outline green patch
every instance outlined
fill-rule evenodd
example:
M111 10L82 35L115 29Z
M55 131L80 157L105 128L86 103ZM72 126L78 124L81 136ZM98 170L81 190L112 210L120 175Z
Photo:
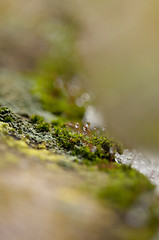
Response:
M44 118L38 115L32 115L30 118L31 123L33 124L37 124L38 122L38 124L43 122L44 120Z
M56 119L51 121L51 126L53 127L57 126L60 127L64 127L65 125L66 119L64 119L60 117Z
M110 205L119 209L126 209L131 208L132 204L138 199L138 197L145 193L153 190L154 189L154 185L150 183L150 181L143 175L139 173L139 172L124 165L118 165L117 169L113 169L109 170L109 180L105 187L104 187L99 191L98 195L102 201L106 204L110 203Z
M50 124L46 122L43 122L36 125L36 127L37 131L40 132L49 132L50 130Z
M12 117L9 116L5 116L4 118L4 122L12 122L13 121Z
M82 77L83 73L81 73L82 66L76 43L77 38L79 30L77 26L75 28L62 21L55 22L52 27L54 34L50 39L49 46L50 46L49 50L37 63L37 69L31 74L30 78L32 78L33 83L32 94L37 97L40 102L41 102L44 109L58 116L63 117L70 121L81 120L84 115L86 106L88 105L89 99L88 95L83 95L85 91L82 85Z
M88 164L93 164L106 163L109 161L113 162L115 159L115 154L117 151L122 154L122 147L114 141L104 136L96 136L95 132L90 130L89 125L88 123L88 126L81 126L77 123L74 124L70 123L71 124L66 124L66 126L60 128L57 126L53 128L53 132L52 133L56 140L59 147L71 152L72 155L77 156L83 159L83 163L84 162ZM72 130L69 129L72 128Z
M30 118L30 122L35 125L36 130L39 132L49 132L50 130L51 125L45 121L44 122L44 118L38 115L32 115Z
M2 114L0 111L0 118L4 123L7 116L15 120L8 122L10 128L8 130L7 134L8 134L18 139L23 139L32 147L38 148L41 144L47 149L59 151L65 151L71 155L76 156L84 163L89 164L96 164L114 162L116 150L120 153L122 152L121 146L111 139L104 136L97 136L96 131L91 131L89 123L86 126L75 123L64 124L64 121L59 119L52 121L50 125L47 121L46 123L42 117L35 115L31 116L29 120L23 120L23 118L15 114L7 108L2 109Z
M9 114L11 111L6 107L1 107L0 110L0 114L2 115Z
M10 114L11 113L9 109L6 107L1 107L0 110L0 120L4 121L5 122L12 122L13 120L13 119Z
M53 130L52 134L56 139L57 143L59 147L71 152L72 155L77 156L81 158L87 162L87 160L91 161L92 164L96 164L100 162L110 161L114 161L114 155L117 150L116 148L116 144L111 140L106 137L102 136L101 137L93 136L92 135L88 136L78 132L71 131L67 128L65 127L61 128L57 127L54 127ZM105 144L105 148L103 150L102 146L103 142ZM112 152L109 150L113 148ZM107 147L106 149L106 145L107 143ZM121 148L120 151L122 151Z

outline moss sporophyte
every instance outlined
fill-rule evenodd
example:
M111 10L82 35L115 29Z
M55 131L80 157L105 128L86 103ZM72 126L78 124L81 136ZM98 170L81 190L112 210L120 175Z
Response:
M53 121L50 123L46 122L43 117L36 115L32 115L29 120L24 119L11 111L10 109L1 107L0 110L0 120L4 122L7 120L10 127L8 131L8 134L18 139L27 139L27 144L33 147L37 147L39 144L43 143L47 149L53 149L56 145L56 148L60 149L70 154L79 158L84 162L88 162L92 164L106 163L110 161L114 162L114 156L116 152L122 153L122 148L121 146L105 136L98 136L95 130L90 130L90 124L83 125L78 123L64 123L61 119Z

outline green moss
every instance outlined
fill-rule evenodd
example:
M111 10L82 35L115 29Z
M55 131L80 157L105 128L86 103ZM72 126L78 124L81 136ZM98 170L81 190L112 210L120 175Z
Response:
M58 116L63 117L69 120L78 121L82 119L84 115L85 111L85 106L80 107L76 105L76 101L81 95L81 91L75 96L70 96L70 94L67 86L61 88L58 86L52 84L52 82L56 82L56 79L52 79L50 85L50 80L47 79L47 76L44 76L41 80L37 80L37 85L39 86L38 90L35 90L34 93L39 99L42 104L44 109ZM48 86L45 85L47 84L43 82L48 82Z
M12 117L9 116L5 116L4 118L4 122L12 122L13 121Z
M17 133L18 131L18 134L22 134L23 133L21 129L18 129Z
M53 135L56 139L59 147L62 148L66 149L67 151L71 151L71 155L77 156L87 161L88 160L92 162L92 164L95 164L100 162L104 162L108 160L110 161L114 161L114 154L117 150L115 142L108 138L103 136L99 137L90 134L92 132L89 132L89 135L83 135L82 133L71 131L69 129L65 127L61 128L57 127L53 127ZM120 148L120 152L122 152L122 148Z
M51 126L53 127L57 126L60 127L64 127L65 125L66 119L64 119L60 117L61 118L54 119L56 120L51 121Z
M64 120L60 118L51 122L51 124L44 121L43 117L36 115L31 116L29 120L25 120L6 108L2 108L2 114L0 111L0 120L4 122L6 117L14 119L14 121L8 121L9 128L6 133L18 139L23 139L32 147L38 148L39 145L42 144L48 149L54 149L54 148L58 151L63 151L63 150L71 155L76 156L84 163L88 164L96 164L105 163L108 161L114 161L114 155L116 151L120 152L123 150L114 141L103 136L96 136L89 128L85 126L81 126L77 123L64 124Z
M150 183L148 179L143 175L139 173L139 172L124 165L120 166L118 164L117 168L109 170L109 180L106 186L101 189L98 194L98 195L102 201L106 204L110 203L110 205L119 209L127 209L131 207L132 205L137 199L140 196L144 193L151 191L154 189L154 185Z
M38 115L34 115L30 117L30 122L33 124L35 124L35 128L36 128L38 132L49 132L50 130L50 124L44 121L44 118Z
M36 125L36 127L37 131L40 132L49 132L50 130L50 124L46 122L43 122Z
M10 110L6 107L1 107L0 110L0 114L2 115L11 113L10 112Z
M0 110L0 120L2 120L4 122L12 122L13 121L13 117L12 119L10 112L11 113L9 109L6 107L1 107Z
M44 121L44 118L38 115L32 115L30 118L30 120L32 124L41 123Z
M66 24L62 21L55 22L55 25L53 26L54 32L54 36L49 44L50 48L48 53L39 60L37 64L37 70L35 70L31 76L33 83L32 94L36 96L42 104L44 109L58 116L67 118L69 120L81 120L84 116L86 105L88 104L87 101L83 101L81 105L77 103L80 98L85 91L82 86L82 82L81 73L82 66L80 58L76 44L76 38L78 34L78 29Z

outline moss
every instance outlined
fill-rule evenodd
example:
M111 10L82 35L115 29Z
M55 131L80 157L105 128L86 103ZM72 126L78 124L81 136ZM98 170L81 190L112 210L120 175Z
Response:
M30 122L33 124L37 124L38 122L38 124L43 122L44 120L44 118L38 115L32 115L30 118Z
M23 133L21 129L18 129L17 133L18 131L18 134L22 134Z
M9 109L6 107L1 107L0 110L0 120L4 121L5 122L12 122L13 120L13 119L10 114L11 113Z
M144 193L151 191L154 189L154 185L150 183L148 179L143 175L139 173L139 172L124 165L118 165L117 168L109 170L109 180L106 186L101 189L98 194L98 195L106 205L108 203L112 206L117 208L118 209L126 209L131 208L132 205L137 199L140 196Z
M44 121L41 117L36 115L32 116L30 120L24 120L20 117L8 109L5 108L0 115L2 121L4 121L3 117L7 112L9 116L13 118L14 122L2 123L0 129L4 133L24 141L33 148L40 149L47 151L47 149L57 152L63 151L75 157L77 162L83 163L89 166L98 166L99 170L106 172L109 176L109 180L106 185L99 191L98 195L103 202L109 203L118 208L128 208L138 196L145 192L153 189L153 185L142 175L129 167L117 165L114 161L115 157L114 156L117 150L120 154L122 150L121 146L114 141L105 136L98 136L88 128L90 126L81 126L77 123L64 124L64 120L57 119L50 124Z
M76 96L70 96L67 88L66 87L67 90L63 89L57 90L58 89L57 85L56 87L51 84L52 85L49 87L45 87L47 86L43 85L43 82L48 81L48 86L50 83L46 78L44 75L44 77L41 81L37 83L37 85L41 85L40 89L36 90L34 94L38 93L38 97L43 106L44 109L58 116L66 118L67 120L71 120L75 121L76 120L78 121L82 119L84 115L86 106L82 106L80 107L76 105L76 100L80 97L81 93ZM58 91L61 91L61 94L56 95ZM51 83L54 81L57 81L52 79ZM62 94L65 92L67 92L66 94Z
M36 96L42 104L43 108L48 111L58 116L67 118L67 120L80 120L83 118L88 101L87 100L81 101L81 104L77 104L78 100L82 98L82 95L85 91L82 85L82 76L81 72L82 66L76 43L76 38L78 34L78 29L67 25L62 20L55 24L53 27L55 34L50 43L49 44L50 48L48 53L40 59L37 64L37 69L32 73L31 77L34 84L33 85L32 94Z
M77 156L83 159L85 159L84 160L86 164L87 160L91 161L92 164L96 164L101 162L110 161L114 161L114 155L115 151L117 151L115 142L114 142L106 137L102 136L93 136L89 130L89 136L87 135L83 135L86 133L75 132L65 127L61 128L57 127L53 127L53 135L56 139L59 147L62 148L66 149L67 151L71 151L71 155ZM122 152L122 148L121 147L120 152ZM111 147L113 149L110 151Z
M77 123L73 124L73 123L63 125L59 120L51 124L47 123L51 132L42 132L37 130L37 126L46 123L45 121L33 123L29 120L24 120L11 111L8 111L9 115L14 118L14 121L8 123L0 122L0 132L6 135L1 134L1 139L3 139L11 149L16 149L20 152L28 156L34 157L40 161L45 167L51 171L57 169L60 171L67 170L79 175L81 179L84 179L84 185L86 186L88 195L98 198L106 209L109 208L116 212L119 216L123 223L127 226L123 219L124 219L129 210L135 205L137 200L144 194L150 192L154 195L153 191L154 187L145 176L127 166L118 164L114 162L114 151L122 151L119 145L112 140L104 136L95 136L94 132L84 128ZM147 208L150 213L146 227L154 232L158 223L158 220L156 215L158 202L155 207L153 202L151 209ZM7 156L7 160L2 167L19 163L11 156ZM66 159L66 154L61 155L63 150L73 156ZM84 163L83 166L75 163L76 162ZM60 154L54 154L59 152Z
M1 115L8 114L11 112L10 109L9 109L6 107L1 107L0 109L0 113Z
M9 116L5 116L4 118L4 122L12 122L14 120Z
M40 132L49 132L50 130L50 124L46 122L42 122L36 125L36 127L37 131Z
M12 129L9 125L8 123L0 122L0 132L5 133L3 134L8 134L11 130L12 132Z
M64 127L65 125L66 119L61 118L57 118L57 119L51 121L51 126L53 127L57 126L60 127Z
M43 117L36 115L31 116L29 120L25 120L14 113L10 110L6 108L2 108L2 114L0 111L0 117L1 121L6 122L4 117L10 117L15 120L8 122L8 130L6 127L6 133L18 139L25 139L28 145L32 147L37 148L42 144L46 149L55 149L58 151L63 151L63 150L71 155L76 156L82 160L82 162L88 164L88 160L92 165L96 164L105 163L108 161L114 161L114 155L116 151L123 151L114 141L103 136L95 136L94 131L92 133L89 127L83 126L77 123L64 124L64 120L60 118L49 123L44 121Z

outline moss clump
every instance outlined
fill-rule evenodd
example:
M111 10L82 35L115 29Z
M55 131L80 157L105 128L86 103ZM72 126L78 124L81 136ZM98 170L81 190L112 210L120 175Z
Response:
M5 116L4 118L4 122L12 122L13 120L11 116Z
M71 152L72 155L77 156L88 162L87 160L91 161L94 165L101 162L114 161L115 158L114 155L117 150L117 145L118 147L118 151L122 152L122 148L119 148L119 145L115 144L115 142L114 141L103 136L94 136L88 128L86 133L85 129L83 132L81 132L77 130L77 132L73 131L72 131L66 127L62 127L60 128L57 126L53 128L53 132L52 133L54 137L55 137L59 147L62 148L66 149L67 151ZM78 128L80 127L76 122L75 126ZM87 128L84 125L83 129Z
M108 173L109 171L109 180L106 186L99 191L98 195L106 205L108 202L110 205L119 209L127 209L131 207L131 206L137 199L140 196L144 193L148 192L154 189L154 185L152 185L148 179L143 175L139 173L139 172L124 165L118 165L115 169L107 170Z
M33 87L32 92L36 97L38 97L43 106L44 109L58 116L67 118L67 120L78 120L78 121L82 119L85 112L86 105L88 104L88 98L90 97L85 97L82 95L85 91L82 85L82 78L83 72L81 75L82 66L76 43L79 28L76 25L75 29L72 25L65 23L63 19L57 22L55 21L53 28L56 37L50 38L52 40L49 44L49 52L38 61L37 66L38 66L37 70L33 72L32 77L31 77L34 83Z
M44 121L44 118L38 115L32 115L30 118L30 122L35 125L36 130L39 132L49 132L50 130L51 125L48 123Z
M24 132L20 129L19 128L17 132L19 133L17 134L22 134Z
M30 122L33 124L38 124L43 122L44 120L44 118L38 115L32 115L30 118Z
M14 121L8 122L10 128L7 133L17 139L26 139L26 141L30 146L38 148L39 144L43 144L47 149L52 149L58 151L64 151L74 156L76 156L83 162L87 164L95 164L106 163L114 161L115 157L114 156L116 151L121 152L122 148L112 140L106 137L102 136L96 136L95 132L90 130L89 124L86 126L75 123L64 124L64 120L60 118L51 122L51 124L45 122L43 118L37 115L31 116L29 120L24 119L15 114L7 108L3 108L2 111L3 114L0 114L0 120L4 122L6 117L14 119Z
M51 121L51 126L53 127L57 126L60 127L64 127L65 125L66 119L61 118L57 118L57 119Z
M40 132L49 132L50 130L50 124L46 122L42 122L36 125L36 127L37 131Z
M0 120L4 122L13 122L13 119L11 115L11 111L6 107L1 107L0 110Z
M10 109L9 109L6 107L1 107L0 110L0 114L2 115L9 114L11 112Z
M44 118L38 115L32 115L30 118L30 122L33 124L35 124L35 127L38 132L49 132L50 130L50 126L51 128L50 124L44 121Z

